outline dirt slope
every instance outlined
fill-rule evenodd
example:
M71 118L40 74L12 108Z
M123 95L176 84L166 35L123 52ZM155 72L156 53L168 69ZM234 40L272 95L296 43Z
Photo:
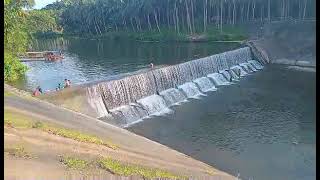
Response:
M15 112L24 116L30 117L44 121L55 123L64 127L78 130L95 135L103 139L106 139L116 144L120 149L114 150L94 145L89 145L85 143L81 143L59 137L52 137L47 134L40 133L33 130L25 131L15 131L10 129L5 132L5 141L7 145L19 140L24 142L30 148L31 152L38 154L39 158L33 161L28 160L14 159L5 156L5 173L10 177L18 177L24 175L32 177L35 175L42 175L47 176L41 168L31 168L35 166L43 167L49 171L57 172L52 175L60 176L66 172L57 161L57 154L73 154L82 157L95 157L98 155L106 155L111 156L122 161L145 165L149 167L159 168L202 179L207 177L226 179L233 179L235 178L227 174L201 162L193 159L185 155L160 144L134 134L128 131L102 122L98 120L79 113L74 112L45 102L41 102L32 98L23 98L16 96L5 96L4 102L5 108ZM24 171L20 171L19 168L24 169ZM33 171L36 173L31 173Z

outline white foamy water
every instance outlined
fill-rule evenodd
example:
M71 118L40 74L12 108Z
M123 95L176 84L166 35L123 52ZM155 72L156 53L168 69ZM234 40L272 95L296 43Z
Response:
M139 100L136 102L138 103L148 112L149 116L152 115L160 115L170 113L172 112L172 110L168 108L168 107L165 101L161 96L157 95L152 95L147 97L146 97Z
M245 71L244 71L242 67L238 65L232 67L230 68L239 78L239 71L240 73L240 77L242 77L247 75L249 74Z
M145 110L137 104L132 103L129 105L127 105L116 108L111 110L112 117L121 122L125 122L125 124L127 124L138 121L140 119L148 115L147 111Z
M201 91L204 92L213 91L217 90L214 84L213 85L213 81L212 83L209 78L205 77L200 77L202 78L195 79L194 82L195 83L199 86Z
M238 65L245 71L245 72L249 74L253 72L253 70L248 67L247 64L242 64L244 63Z
M170 89L165 90L161 92L160 93L160 94L164 99L167 105L170 106L181 103L181 102L185 101L187 97L178 89L174 88L170 88Z
M198 88L195 83L191 82L188 82L184 84L177 87L180 89L185 93L188 98L199 98L200 95L205 95L203 94L202 94Z
M248 70L248 72L253 73L251 72L255 72L258 70L251 65L253 64L247 63L241 63L240 66Z
M228 85L231 83L221 74L219 73L211 73L213 74L208 74L207 76L212 79L217 86Z
M256 69L260 70L263 69L263 65L261 65L258 61L254 60L249 60L248 62L253 65Z
M235 81L239 81L239 77L232 71L230 70L225 70L220 72L230 83L230 78L232 81L231 82Z

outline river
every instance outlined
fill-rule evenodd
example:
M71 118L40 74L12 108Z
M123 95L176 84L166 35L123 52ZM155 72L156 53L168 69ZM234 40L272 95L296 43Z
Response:
M96 81L112 79L132 73L132 72L148 68L151 61L155 66L162 65L170 65L222 52L241 46L237 43L184 43L166 42L160 43L144 42L140 42L129 40L96 40L73 38L58 38L56 39L34 40L32 44L32 51L59 50L63 50L65 58L61 61L53 62L25 62L29 69L26 74L25 78L15 83L15 85L23 89L32 90L39 86L46 90L55 90L59 83L63 83L64 79L70 79L73 84L81 84Z

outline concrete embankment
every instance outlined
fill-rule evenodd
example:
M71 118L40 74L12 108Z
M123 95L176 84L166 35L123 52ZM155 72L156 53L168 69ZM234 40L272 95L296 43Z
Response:
M234 177L230 175L201 162L158 143L132 133L124 129L119 128L103 122L83 114L79 113L60 107L58 107L50 103L42 101L38 99L30 97L26 97L22 98L18 96L5 96L4 102L5 108L12 109L27 116L37 118L47 122L58 124L64 127L78 130L83 132L92 134L104 139L107 139L116 144L120 148L112 153L117 154L118 157L125 156L129 159L135 159L137 163L151 167L164 169L169 171L178 172L197 179L209 178L214 179L234 179ZM12 89L10 92L14 92Z
M292 68L303 70L303 69L315 71L316 69L316 21L301 21L297 22L289 21L282 21L280 22L275 22L264 25L263 30L263 35L260 39L252 40L255 46L264 50L267 54L270 59L270 63L288 65Z

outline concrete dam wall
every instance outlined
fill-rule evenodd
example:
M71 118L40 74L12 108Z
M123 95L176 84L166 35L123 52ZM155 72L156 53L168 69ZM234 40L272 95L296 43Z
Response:
M107 121L122 127L128 126L150 116L171 113L170 106L187 102L189 98L198 98L201 96L205 96L207 92L214 91L220 86L231 84L230 80L237 81L242 77L262 69L264 64L269 62L267 60L263 60L263 56L256 50L251 50L249 46L198 59L175 65L169 66L130 76L121 79L96 83L89 85L67 89L60 93L54 95L50 95L43 97L54 103L91 116L103 120Z

